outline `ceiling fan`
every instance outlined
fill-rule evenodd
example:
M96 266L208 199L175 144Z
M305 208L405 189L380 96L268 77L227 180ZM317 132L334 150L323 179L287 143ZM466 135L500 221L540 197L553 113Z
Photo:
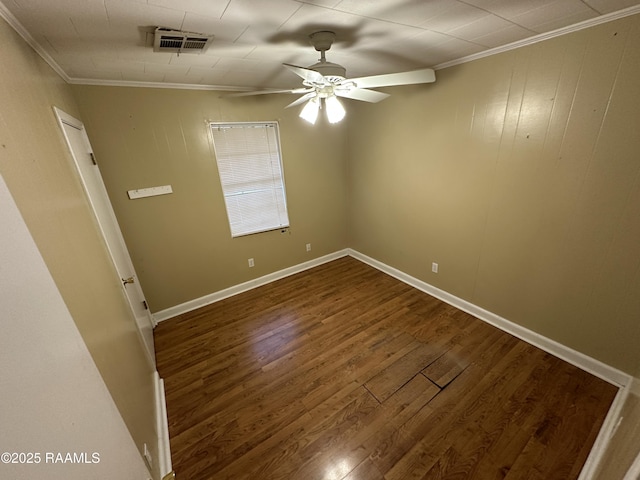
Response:
M390 95L370 88L415 84L430 83L435 81L435 75L433 70L428 68L412 71L377 75L350 79L346 77L346 70L343 66L327 61L325 52L329 50L335 39L335 33L331 31L318 31L309 36L311 43L321 56L318 62L306 68L288 64L282 64L288 69L303 79L303 87L289 90L267 90L237 93L226 96L245 96L278 93L303 94L285 108L293 107L306 102L300 114L302 118L314 124L323 103L324 104L329 122L334 123L339 122L345 115L345 110L337 97L376 103L386 98Z

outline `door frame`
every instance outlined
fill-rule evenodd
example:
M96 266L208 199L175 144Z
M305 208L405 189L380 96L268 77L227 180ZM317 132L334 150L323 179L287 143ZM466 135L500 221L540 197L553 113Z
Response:
M115 255L105 233L105 228L112 228L115 235L115 241L125 254L126 270L135 278L133 286L146 306L146 300L127 247L105 187L99 168L95 162L97 176L102 188L96 191L88 186L87 181L79 164L80 160L75 152L65 129L65 125L79 130L90 149L88 153L93 157L93 151L83 122L54 106L54 111L69 151L73 160L73 165L80 178L84 192L91 207L92 212L98 224L101 235L105 243L111 261L118 275L118 280L122 289L133 317L139 337L151 366L155 369L155 351L152 338L150 343L145 337L142 331L143 326L139 325L138 318L127 292L127 287L120 277L121 272ZM111 217L103 221L97 211L92 195L104 195L108 206L107 216ZM157 323L147 307L144 321L148 321L152 332ZM110 226L105 225L106 222L111 222Z

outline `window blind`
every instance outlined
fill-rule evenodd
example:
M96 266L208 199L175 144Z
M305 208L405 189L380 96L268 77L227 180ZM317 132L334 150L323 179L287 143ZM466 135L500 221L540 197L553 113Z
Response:
M232 237L245 235L282 228L289 226L282 164L279 143L278 126L276 122L246 123L211 124L216 159Z

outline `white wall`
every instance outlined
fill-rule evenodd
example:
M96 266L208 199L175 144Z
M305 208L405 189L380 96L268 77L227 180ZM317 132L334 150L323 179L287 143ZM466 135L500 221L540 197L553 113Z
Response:
M147 480L150 475L58 291L1 175L0 177L0 332L0 477L15 480L113 478L121 480ZM30 464L6 463L6 453L40 454L40 462ZM50 463L59 452L65 460L68 452L83 463ZM35 454L31 460L38 461Z

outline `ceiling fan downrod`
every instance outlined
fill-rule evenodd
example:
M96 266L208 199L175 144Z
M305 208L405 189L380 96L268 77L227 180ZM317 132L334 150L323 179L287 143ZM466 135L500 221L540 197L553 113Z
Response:
M330 49L335 39L336 34L332 31L318 31L309 35L310 42L314 47L316 51L319 51L321 56L318 63L310 66L308 68L318 72L325 77L326 81L334 83L344 80L346 76L346 69L340 65L326 61L326 51Z
M313 33L309 35L310 42L314 46L315 50L319 51L321 55L320 62L326 62L326 57L325 52L330 49L335 39L335 32L329 31L319 31Z

